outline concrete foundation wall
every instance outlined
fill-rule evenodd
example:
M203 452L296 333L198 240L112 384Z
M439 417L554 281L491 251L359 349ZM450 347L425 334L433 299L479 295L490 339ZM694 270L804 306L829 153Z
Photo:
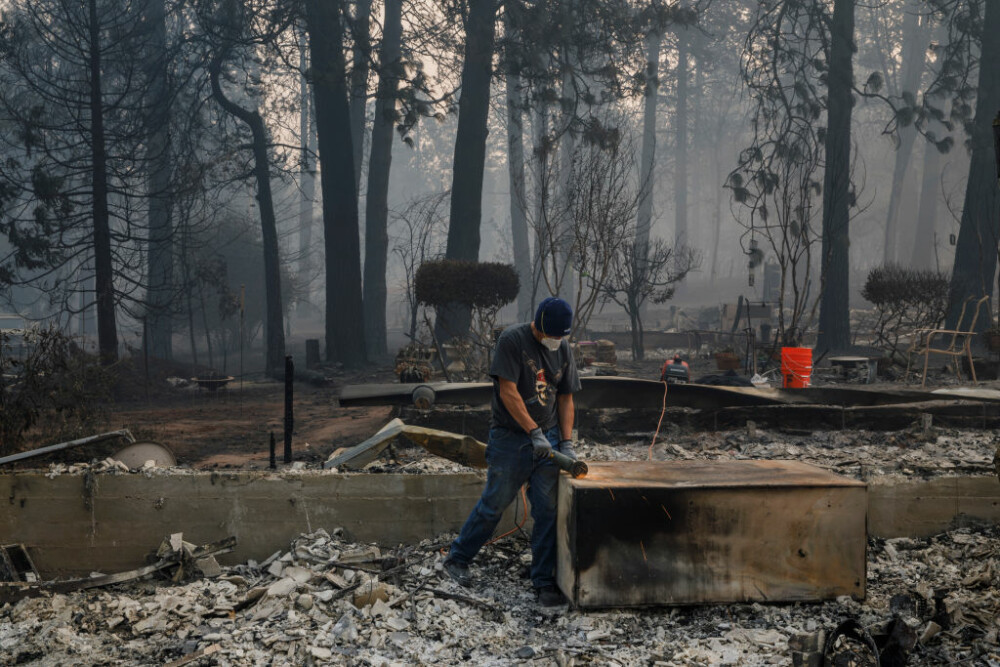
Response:
M868 534L885 538L904 537L927 537L968 522L1000 523L1000 479L995 475L985 476L952 476L928 480L908 481L885 479L869 482Z
M25 543L43 576L81 576L96 570L109 573L145 565L145 558L168 534L182 532L186 540L200 545L232 535L238 538L237 550L219 559L224 565L268 557L278 549L287 549L290 540L304 532L343 527L353 540L388 544L411 543L459 529L482 492L485 476L481 473L411 475L273 474L245 471L172 475L62 475L50 479L41 473L19 473L0 477L0 544Z
M136 568L171 533L182 532L188 542L207 543L233 534L240 540L235 551L220 558L224 565L268 557L302 532L343 527L354 540L392 545L415 542L459 529L482 492L485 473L435 474L386 474L284 473L238 472L167 475L62 475L49 479L42 471L0 475L0 544L25 543L43 577L83 576L95 570L109 573ZM883 537L926 537L968 520L1000 522L1000 484L996 476L958 476L925 481L870 480L868 498L868 534ZM511 507L500 529L510 529L514 519Z

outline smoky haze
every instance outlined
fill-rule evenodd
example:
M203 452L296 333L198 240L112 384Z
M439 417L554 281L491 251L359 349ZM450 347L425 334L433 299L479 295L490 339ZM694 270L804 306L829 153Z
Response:
M851 345L849 309L866 306L860 294L869 270L890 263L943 272L952 279L951 325L966 297L993 294L999 210L990 122L1000 109L1000 6L980 0L792 3L785 0L653 4L566 0L537 6L469 0L457 6L432 0L280 3L257 0L88 0L78 3L38 0L4 4L0 56L0 310L63 329L109 362L144 346L162 359L182 359L232 374L243 345L251 370L278 373L284 354L303 354L305 339L319 339L324 359L350 367L386 359L413 337L427 343L434 320L439 334L469 329L468 315L414 308L413 276L422 261L443 257L509 263L518 271L522 293L498 314L501 324L523 320L541 297L557 293L570 300L584 319L576 337L608 329L698 328L714 324L698 313L743 298L780 305L783 327L815 332L830 350Z

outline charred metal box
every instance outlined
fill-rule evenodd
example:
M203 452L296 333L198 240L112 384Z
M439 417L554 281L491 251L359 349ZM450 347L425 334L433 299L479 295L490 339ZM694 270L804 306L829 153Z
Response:
M577 479L561 474L559 484L557 581L572 603L581 608L763 601L818 601L848 595L860 600L865 597L867 492L865 484L797 461L730 461L634 462L590 463L588 476Z

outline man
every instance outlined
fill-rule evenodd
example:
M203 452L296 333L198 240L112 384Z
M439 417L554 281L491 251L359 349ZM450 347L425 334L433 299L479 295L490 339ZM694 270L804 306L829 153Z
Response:
M521 486L527 483L534 524L531 539L532 557L531 578L541 606L556 606L566 603L565 598L555 585L556 545L556 494L559 469L546 453L551 447L573 458L572 433L575 412L572 394L580 389L580 382L567 338L572 328L572 311L567 301L550 296L540 303L533 321L507 328L498 339L490 371L494 381L489 439L486 455L488 467L486 486L481 498L469 516L443 564L447 573L464 587L470 584L469 564L493 533L504 511L514 499Z

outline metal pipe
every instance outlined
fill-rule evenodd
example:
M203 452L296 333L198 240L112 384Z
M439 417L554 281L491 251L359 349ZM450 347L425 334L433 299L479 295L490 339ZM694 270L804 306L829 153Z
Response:
M285 356L285 401L284 424L284 463L292 463L292 433L294 424L293 409L293 395L294 367L292 355Z
M49 453L103 441L118 437L124 438L130 444L134 443L135 439L128 429L124 429L116 431L109 432L86 437L71 441L51 445L28 451L15 454L0 458L0 465L43 455Z

